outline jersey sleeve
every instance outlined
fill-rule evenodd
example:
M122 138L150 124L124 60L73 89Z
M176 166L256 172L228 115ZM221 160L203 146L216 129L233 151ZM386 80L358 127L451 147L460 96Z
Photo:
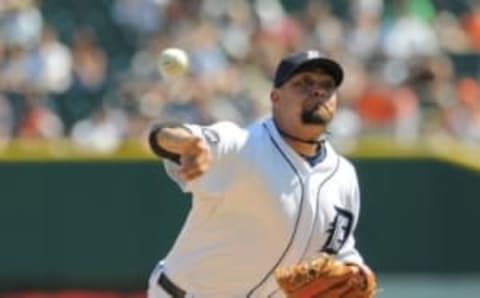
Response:
M355 170L351 164L349 163L351 174L348 192L346 194L346 201L345 203L353 213L353 226L352 230L347 239L345 243L338 253L337 258L342 261L351 262L358 264L363 264L363 259L356 247L355 234L356 228L358 223L360 212L360 194L358 180Z
M230 122L220 122L209 126L203 126L188 124L184 125L191 133L203 139L208 146L212 156L212 161L210 166L202 176L190 181L183 181L178 177L177 172L179 165L168 160L163 161L167 173L180 187L184 192L201 193L213 195L220 193L226 188L234 176L236 167L240 160L239 152L244 146L247 134L245 130Z

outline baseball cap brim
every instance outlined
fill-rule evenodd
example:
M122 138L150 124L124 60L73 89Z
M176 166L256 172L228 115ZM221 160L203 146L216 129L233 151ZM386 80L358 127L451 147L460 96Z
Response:
M278 87L282 85L292 77L296 74L305 71L319 69L327 73L332 76L334 80L337 87L342 84L344 75L342 67L336 62L330 59L326 58L314 58L316 59L307 60L293 68L289 71L284 74L282 78L275 82L275 86Z

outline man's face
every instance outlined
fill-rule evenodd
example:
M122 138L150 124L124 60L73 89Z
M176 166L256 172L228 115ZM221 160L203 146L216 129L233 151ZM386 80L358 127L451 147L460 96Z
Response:
M272 90L272 98L274 113L277 121L289 122L293 125L298 124L320 126L325 127L332 119L336 111L337 101L335 81L331 75L320 71L304 71L296 74L292 77L280 87Z

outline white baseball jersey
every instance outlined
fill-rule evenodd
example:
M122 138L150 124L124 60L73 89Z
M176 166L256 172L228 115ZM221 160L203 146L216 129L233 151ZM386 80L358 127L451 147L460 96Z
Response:
M184 191L193 193L192 207L184 226L173 247L164 260L164 273L176 284L195 297L205 298L246 297L283 297L273 277L274 270L280 266L290 265L313 257L324 251L337 255L338 259L361 263L362 259L356 249L353 233L359 216L359 192L356 174L352 164L336 153L329 143L325 141L326 153L324 160L312 166L286 143L279 133L272 119L266 119L243 129L230 122L221 122L207 127L185 125L194 134L203 138L209 144L214 161L208 171L201 177L186 183L176 177L177 164L165 160L166 172L177 182Z

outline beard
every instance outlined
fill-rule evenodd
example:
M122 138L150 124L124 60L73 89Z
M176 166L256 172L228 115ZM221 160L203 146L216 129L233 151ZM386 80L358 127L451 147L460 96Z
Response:
M320 125L325 126L331 121L332 117L331 113L327 113L327 111L321 111L322 108L317 106L313 108L304 110L303 111L301 115L301 119L303 124L310 125Z

